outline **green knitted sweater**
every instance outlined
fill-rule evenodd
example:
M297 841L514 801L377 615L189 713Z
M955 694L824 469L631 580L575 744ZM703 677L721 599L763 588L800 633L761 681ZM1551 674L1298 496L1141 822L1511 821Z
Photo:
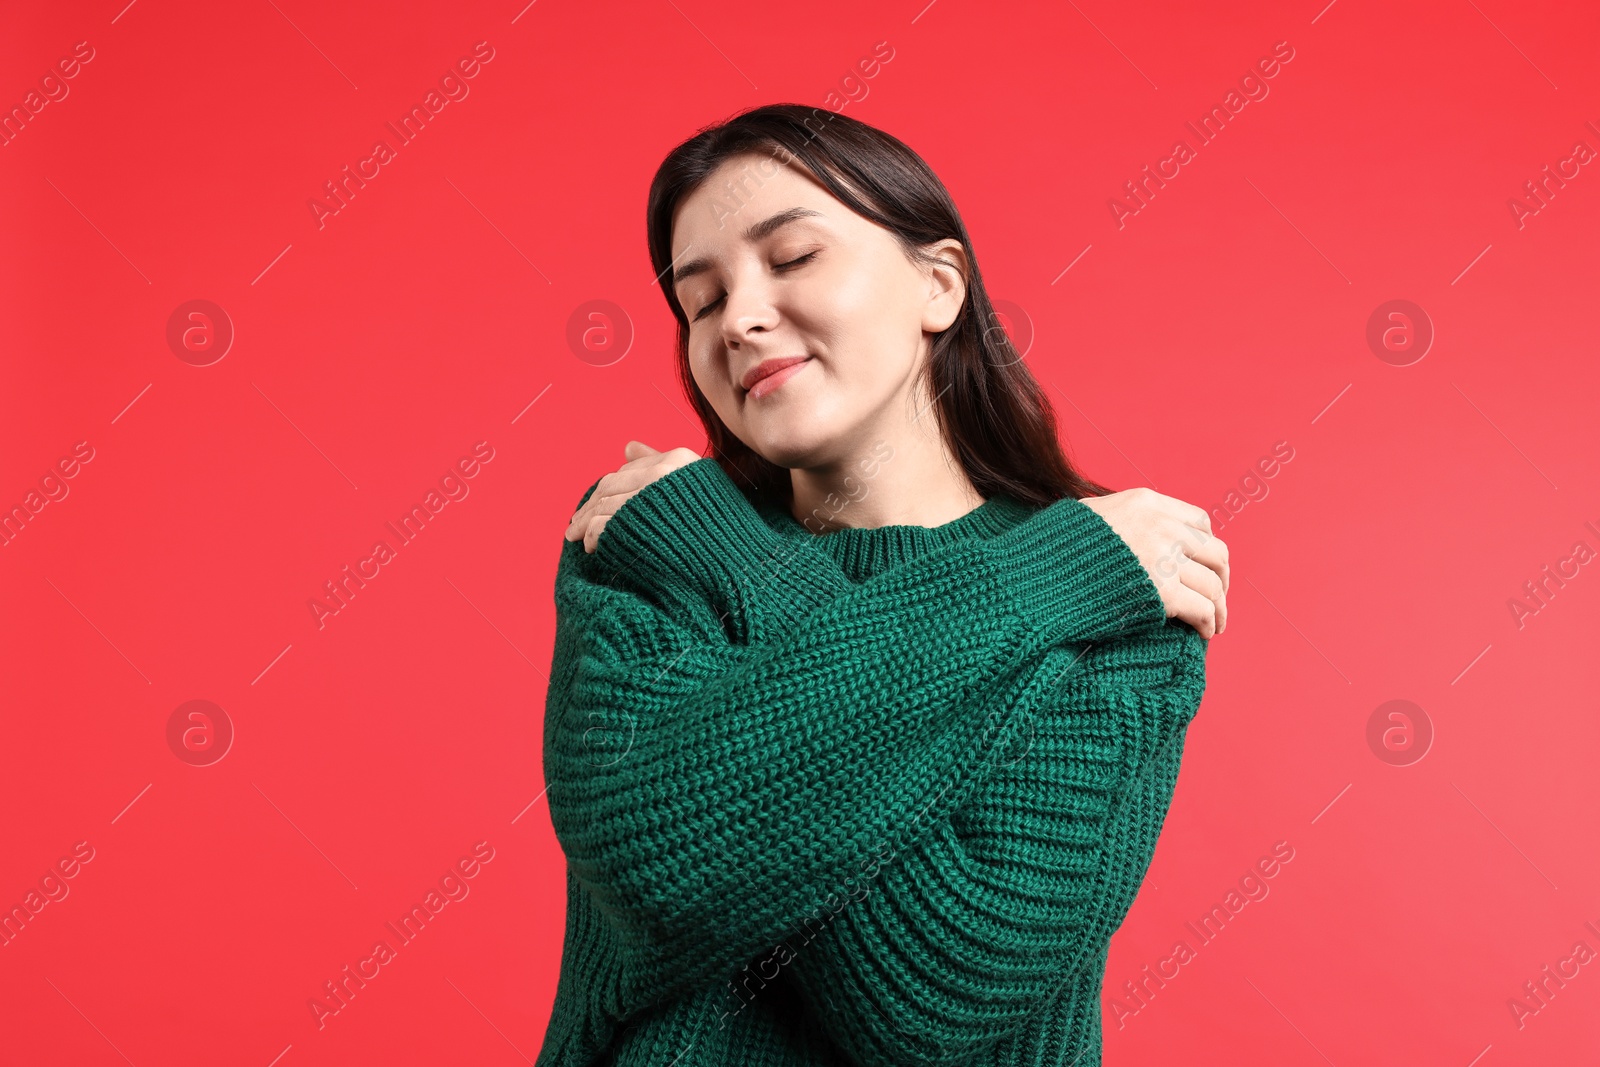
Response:
M1107 947L1143 880L1175 786L1186 728L1202 699L1206 642L1189 625L1167 618L1157 590L1131 551L1094 510L1070 497L1037 509L1000 495L942 527L896 525L814 534L784 511L750 500L709 457L676 469L637 492L608 522L592 555L579 540L564 543L555 582L557 621L542 748L550 816L567 861L566 930L556 995L538 1067L762 1067L1101 1063L1100 993Z

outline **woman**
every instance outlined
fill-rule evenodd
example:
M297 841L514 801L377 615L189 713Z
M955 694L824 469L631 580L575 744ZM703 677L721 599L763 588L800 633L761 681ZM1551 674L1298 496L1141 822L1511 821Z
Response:
M589 487L568 529L556 579L557 631L543 745L551 818L568 861L568 915L559 986L539 1065L1098 1064L1104 952L1143 879L1175 782L1184 734L1203 693L1205 644L1226 622L1227 553L1202 509L1142 488L1115 494L1076 473L1061 453L1049 404L995 321L960 215L927 165L900 141L855 120L791 104L752 109L679 145L656 172L647 208L651 257L679 330L679 373L706 429L713 456L628 443L624 465Z

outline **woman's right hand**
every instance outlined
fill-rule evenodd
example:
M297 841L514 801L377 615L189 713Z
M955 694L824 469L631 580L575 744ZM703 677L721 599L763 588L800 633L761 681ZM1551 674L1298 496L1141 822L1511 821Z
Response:
M1164 603L1168 617L1176 617L1188 623L1206 639L1224 631L1227 617L1226 594L1230 579L1227 544L1212 534L1209 514L1204 509L1143 486L1107 495L1082 497L1079 501L1095 510L1128 545L1149 574Z

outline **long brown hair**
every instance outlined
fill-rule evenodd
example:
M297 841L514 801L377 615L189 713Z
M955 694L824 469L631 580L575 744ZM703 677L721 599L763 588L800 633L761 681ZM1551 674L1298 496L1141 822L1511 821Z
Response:
M693 379L688 356L689 320L677 299L672 279L672 225L675 208L728 158L748 151L766 154L785 164L797 161L849 208L891 231L912 261L933 261L921 246L947 238L959 239L968 255L967 298L952 325L934 338L925 372L942 433L977 491L986 498L1001 493L1031 505L1112 492L1077 472L1060 447L1054 411L1040 386L1019 356L993 310L965 226L947 190L924 160L900 140L856 119L800 104L772 104L746 110L721 123L704 128L672 150L659 167L650 186L647 213L649 253L662 290L678 324L676 351L679 379L705 428L712 454L735 482L748 486L755 495L786 505L793 499L789 470L764 459L727 429Z

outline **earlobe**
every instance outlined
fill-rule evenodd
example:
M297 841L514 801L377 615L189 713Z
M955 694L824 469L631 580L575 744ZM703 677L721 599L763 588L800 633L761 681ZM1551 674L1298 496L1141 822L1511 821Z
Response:
M960 300L949 300L949 294L943 294L930 303L925 313L922 325L923 332L937 334L949 329L958 315L962 304Z
M947 329L954 323L966 301L966 287L963 278L954 270L936 270L936 283L925 310L923 328L926 332L938 333Z

